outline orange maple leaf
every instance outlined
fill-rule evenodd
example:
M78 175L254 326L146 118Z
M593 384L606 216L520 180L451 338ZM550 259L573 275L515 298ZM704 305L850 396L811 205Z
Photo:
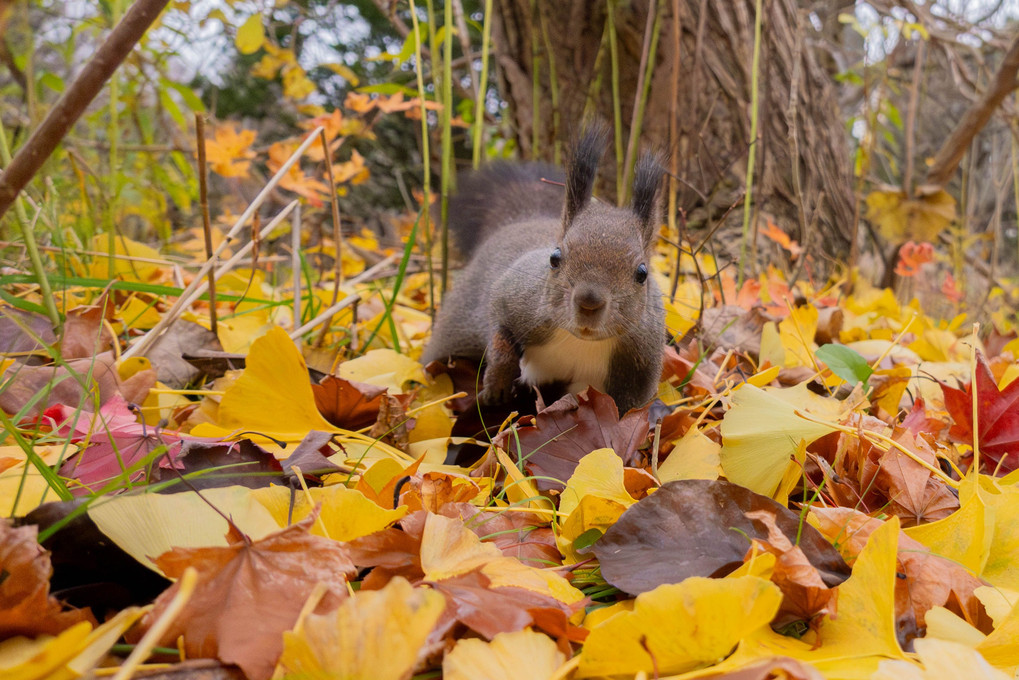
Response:
M760 233L779 245L790 253L794 257L798 257L802 252L802 247L787 234L783 231L770 219L766 218L767 227L760 230Z
M329 195L329 187L322 182L306 175L299 165L295 162L280 181L279 186L306 198L314 206L321 206L325 197ZM270 146L268 151L269 157L267 165L273 172L278 171L292 154L296 147L296 143L284 142L276 142Z
M255 157L255 152L250 149L256 138L256 131L244 129L238 130L233 124L224 124L215 126L213 138L205 140L207 161L212 171L224 177L248 177L251 159Z
M957 303L962 301L964 297L962 291L960 291L953 276L950 273L946 275L940 291L949 299Z
M912 241L908 241L899 249L899 259L894 271L898 275L904 277L912 277L919 273L921 266L934 260L934 252L933 245L927 242L915 243Z

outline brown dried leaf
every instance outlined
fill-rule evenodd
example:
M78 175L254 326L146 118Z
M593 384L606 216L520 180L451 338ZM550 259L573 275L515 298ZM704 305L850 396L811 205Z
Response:
M324 378L320 384L311 384L316 405L323 416L333 425L350 430L357 430L375 423L378 416L387 388L347 380L330 375Z
M593 547L600 564L603 577L609 583L633 595L649 591L662 584L678 583L691 576L724 576L740 566L753 538L766 539L769 532L746 515L747 511L764 510L775 516L778 529L794 541L799 535L799 545L826 585L835 586L849 576L849 571L839 554L816 530L802 522L799 516L771 499L729 482L700 480L681 480L667 483L653 494L630 507Z
M345 577L356 573L349 555L343 544L307 533L316 517L311 517L256 542L241 541L224 548L175 549L154 560L169 578L178 578L188 566L197 568L199 579L195 592L161 640L164 645L175 646L177 638L183 635L185 651L189 657L209 657L240 666L251 680L269 679L282 649L282 633L292 628L305 601L318 582L326 584L329 590L318 611L334 609L347 594ZM157 599L153 609L141 622L145 630L159 619L177 592L178 584L174 584Z
M817 569L808 560L802 549L778 528L775 515L767 510L756 510L745 513L750 519L763 525L768 537L756 541L766 550L776 556L776 563L771 579L783 591L783 601L778 614L772 625L780 628L796 620L809 621L812 627L819 625L822 617L834 615L837 596L837 590L826 585Z
M0 524L0 584L0 640L19 635L31 637L44 634L54 635L81 621L97 623L89 610L65 610L61 603L49 595L52 570L50 555L37 541L37 528L34 524L14 529L6 519L1 519Z
M67 313L60 344L61 356L65 359L89 358L112 348L115 339L103 324L104 320L113 321L113 302L105 293L96 305L76 308Z
M507 451L517 460L524 459L527 473L538 478L533 481L540 490L561 489L572 475L580 459L594 450L611 447L627 466L635 466L639 459L638 448L646 439L649 429L646 408L632 410L621 418L612 398L590 387L578 395L569 394L539 412L533 419L534 424L505 431L495 440L495 444Z
M900 517L903 528L943 519L959 508L959 499L946 484L933 476L930 471L896 448L891 448L881 456L878 462L879 467L876 482L886 494L889 502L886 510ZM920 459L935 467L939 464L929 443L903 429L893 434L893 439Z

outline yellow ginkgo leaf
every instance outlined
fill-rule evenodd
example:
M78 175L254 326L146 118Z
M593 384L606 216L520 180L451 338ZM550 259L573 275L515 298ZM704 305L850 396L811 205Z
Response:
M160 265L147 260L161 260L160 254L153 248L119 235L114 237L114 248L115 258L112 276L109 271L109 261L107 257L96 256L90 266L89 277L105 279L115 277L128 281L147 282L159 276L161 270ZM96 252L108 253L110 236L107 232L92 237L90 249Z
M713 670L732 670L764 657L787 656L812 664L826 677L868 679L883 659L906 659L897 642L895 620L895 596L896 564L899 523L895 516L873 532L854 565L852 576L838 587L838 610L836 618L823 620L818 634L816 647L808 642L777 634L768 627L759 628L745 639L734 654Z
M666 460L659 466L658 473L659 481L663 483L676 480L696 479L717 480L720 473L720 456L721 446L712 440L696 427L691 427L676 444Z
M767 626L778 610L782 597L778 587L766 580L754 577L723 579L691 577L678 584L666 584L638 596L632 612L621 612L592 629L583 646L577 677L589 677L620 674L632 675L639 672L662 674L679 673L723 660L738 642L751 632Z
M817 308L812 305L805 305L793 309L787 318L783 319L778 326L780 341L784 350L785 367L792 367L803 366L815 368L814 353L817 347L813 340L817 330L819 314Z
M1005 618L998 622L993 631L975 648L990 664L999 669L1004 670L1012 677L1019 668L1019 644L1015 644L1019 637L1019 604L1015 604Z
M402 577L395 577L379 591L360 591L347 600L334 612L321 615L309 614L290 632L284 633L284 647L276 672L284 677L315 678L343 678L353 680L407 680L418 662L428 637L446 606L445 598L441 594L423 587L415 588Z
M943 640L919 638L914 641L914 647L921 666L902 660L890 660L881 662L876 673L871 676L871 680L956 680L963 678L970 680L1008 680L1011 676L994 668L976 651L962 644Z
M216 424L202 423L191 430L195 436L228 437L238 432L249 432L245 436L273 451L276 447L272 440L259 434L290 443L300 442L311 430L339 433L343 431L331 425L318 411L304 360L294 343L282 328L274 327L252 344L243 373L226 391L220 400ZM288 450L280 456L286 458Z
M588 558L577 552L578 549L589 545L606 532L619 518L628 507L612 500L588 494L582 498L579 504L562 524L556 536L557 545L564 556L564 564L574 564ZM576 545L577 539L591 530L597 530L584 545Z
M559 512L569 516L585 496L591 495L612 501L624 507L629 507L636 502L625 489L624 480L624 468L622 460L612 448L602 448L594 451L581 458L560 497Z
M554 506L547 497L541 495L531 478L521 471L505 452L495 447L495 456L507 474L507 482L504 486L506 497L515 505L539 510L552 511Z
M99 530L126 552L148 568L159 571L152 559L174 548L192 548L229 545L226 539L229 527L223 515L229 516L240 530L255 541L279 530L279 525L270 514L255 498L251 489L238 486L204 489L201 497L195 493L160 494L148 493L133 495L107 496L91 505L87 513Z
M420 364L407 356L388 349L374 349L360 357L341 363L338 372L339 377L349 380L388 388L391 394L405 393L409 382L424 383L428 381L423 368Z
M286 526L289 517L291 522L296 523L309 515L315 506L321 504L321 512L311 529L311 533L346 542L382 530L406 515L407 507L390 510L384 509L370 500L362 492L339 485L311 488L306 492L300 491L295 494L291 513L291 488L273 485L267 488L253 490L252 495L269 511L280 527Z
M492 543L484 543L459 520L429 513L426 520L421 542L421 566L427 580L436 581L466 573L482 566L502 556L502 552Z
M997 587L981 586L974 589L974 594L980 601L996 627L1000 626L1019 602L1019 592Z
M725 414L721 425L722 443L720 462L723 472L728 480L763 495L771 496L775 493L802 441L809 443L836 429L830 426L810 421L796 414L797 408L776 394L782 391L768 391L746 384L733 394L733 407ZM799 410L806 410L806 402Z
M553 677L566 660L566 656L558 648L554 640L531 629L497 634L490 643L479 639L461 639L443 660L443 679L448 680L475 680L479 678L490 680L517 680L522 677L531 680L547 680Z
M0 676L7 680L74 680L92 672L122 635L145 613L146 609L137 607L128 607L94 630L88 621L79 622L55 636L44 635L34 639L18 636L12 637L0 642Z
M978 489L978 485L971 476L962 481L960 487L960 507L950 515L940 520L904 529L904 533L931 549L932 553L939 555L959 564L976 575L982 574L988 558L993 537L994 511L989 512Z

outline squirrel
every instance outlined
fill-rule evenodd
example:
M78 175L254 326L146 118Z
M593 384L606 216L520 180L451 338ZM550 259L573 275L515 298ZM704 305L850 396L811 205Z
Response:
M598 126L583 133L568 156L565 173L549 164L498 162L465 177L449 206L449 226L456 248L469 260L443 301L422 363L459 357L485 361L480 403L495 404L509 400L518 381L531 386L553 385L561 391L578 392L589 385L612 396L621 414L650 401L656 393L662 368L665 334L662 295L649 270L660 221L658 191L664 171L656 154L644 154L636 164L632 204L626 208L613 207L591 198L596 174L606 143L606 131Z

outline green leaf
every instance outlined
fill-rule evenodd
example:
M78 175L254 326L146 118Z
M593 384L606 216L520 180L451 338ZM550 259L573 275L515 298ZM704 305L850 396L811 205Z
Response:
M65 85L64 81L59 77L52 73L44 73L39 79L39 84L61 94L64 91Z
M865 359L856 351L843 345L835 344L825 344L816 351L816 356L836 375L851 384L856 384L857 382L866 383L873 371Z
M193 89L183 84L174 82L170 80L164 79L163 81L164 85L177 91L181 96L184 102L192 112L205 112L206 108L200 97L195 93Z

